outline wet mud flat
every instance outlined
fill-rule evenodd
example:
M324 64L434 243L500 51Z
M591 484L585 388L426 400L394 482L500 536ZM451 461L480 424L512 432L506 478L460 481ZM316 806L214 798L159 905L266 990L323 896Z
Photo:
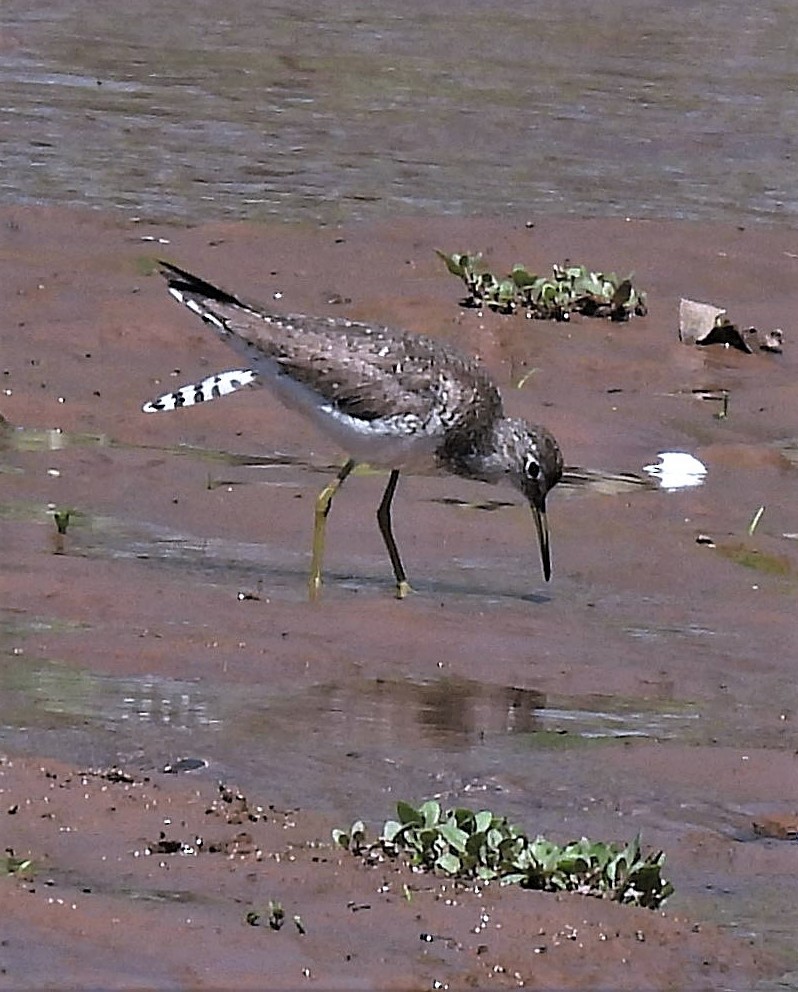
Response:
M190 988L620 988L717 987L748 983L762 957L748 949L741 951L714 929L682 918L578 896L535 893L495 885L468 890L391 863L372 867L324 842L326 820L309 810L264 807L227 785L189 784L163 774L135 777L118 769L76 770L53 760L6 759L0 767L6 845L48 854L34 877L2 881L4 914L3 987Z
M745 988L793 969L797 853L788 827L798 804L794 618L798 394L789 320L796 308L798 239L792 232L651 222L420 220L336 228L216 224L186 229L98 214L27 207L0 211L0 279L6 293L1 341L0 614L3 845L36 870L1 879L8 940L2 981L19 984L212 987L227 984L280 987L510 987ZM529 514L505 491L451 479L403 478L395 506L395 531L417 595L397 603L374 516L385 479L367 474L348 481L329 520L326 582L321 603L307 603L306 580L313 500L342 458L312 427L260 390L171 414L144 415L140 404L169 389L236 365L235 356L170 300L151 265L158 255L283 311L343 314L439 335L482 357L501 385L508 413L548 425L566 452L567 480L550 498L555 579L542 583ZM579 897L495 889L453 896L440 880L401 872L387 881L329 845L330 829L360 817L378 827L400 800L432 797L492 809L562 842L581 836L624 840L642 830L645 844L665 851L676 892L663 915ZM484 251L492 268L507 271L516 260L541 271L564 259L634 274L649 297L649 315L620 325L583 319L556 325L459 308L461 288L434 256L435 249ZM785 328L783 355L682 346L676 334L680 296L724 305L739 324ZM641 471L667 449L689 451L708 467L704 485L669 494ZM230 822L218 783L265 811L265 819ZM272 899L282 902L289 919L279 932L245 922ZM186 755L203 764L177 776L162 769ZM57 536L52 509L71 510L67 534ZM210 837L219 850L187 851L197 836ZM728 415L706 398L729 393ZM490 922L476 934L487 898Z

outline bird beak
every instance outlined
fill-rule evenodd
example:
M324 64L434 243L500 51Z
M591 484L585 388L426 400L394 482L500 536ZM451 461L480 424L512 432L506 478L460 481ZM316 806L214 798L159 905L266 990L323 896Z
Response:
M540 507L530 502L530 506L533 516L537 532L540 550L543 574L546 581L550 581L551 571L551 564L549 532L545 504L544 502Z

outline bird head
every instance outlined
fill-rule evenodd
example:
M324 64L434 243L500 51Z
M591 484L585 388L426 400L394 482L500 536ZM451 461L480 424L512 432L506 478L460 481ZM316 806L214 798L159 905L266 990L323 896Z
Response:
M561 479L563 468L562 453L554 437L543 427L529 425L521 421L509 421L516 458L511 460L510 474L513 485L520 490L529 502L537 532L544 578L548 581L551 575L551 559L549 533L546 509L546 498L548 493Z

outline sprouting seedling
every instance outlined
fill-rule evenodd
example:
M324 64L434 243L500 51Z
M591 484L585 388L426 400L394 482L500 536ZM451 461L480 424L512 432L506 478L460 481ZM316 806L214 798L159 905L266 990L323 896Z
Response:
M57 529L58 535L66 535L70 521L71 516L73 511L70 509L55 509L53 513L54 518Z
M33 861L29 858L21 858L16 856L12 853L7 853L0 861L0 868L4 874L21 876L31 873L33 868Z
M280 930L285 921L285 912L280 902L275 900L270 900L268 908L268 923L271 929L276 930Z
M756 529L765 511L765 506L761 505L756 511L748 527L748 535L749 537L753 536Z
M722 402L722 408L714 415L716 419L720 420L722 419L726 419L728 415L729 401L729 390L723 390L721 398Z
M255 927L262 926L265 921L271 929L277 931L281 929L285 921L285 912L280 902L275 900L270 900L268 904L268 909L265 914L261 911L253 909L247 912L245 919L249 925ZM305 932L300 918L295 915L294 920L300 933Z

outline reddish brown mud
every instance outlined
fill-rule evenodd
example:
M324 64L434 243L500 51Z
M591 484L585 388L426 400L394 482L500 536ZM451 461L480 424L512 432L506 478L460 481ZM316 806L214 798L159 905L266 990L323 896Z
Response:
M2 880L6 987L355 988L587 988L631 989L681 987L686 974L694 988L747 981L761 958L715 932L681 918L571 895L560 896L495 887L474 894L391 865L366 868L352 856L318 843L327 821L307 810L264 808L234 789L187 785L168 776L131 778L113 770L78 772L54 760L13 759L0 766L5 842L17 851L34 848L40 860L33 879ZM286 920L278 931L268 924L270 902L281 906Z
M110 216L29 207L0 212L0 274L5 302L0 338L0 413L5 419L0 467L0 654L2 658L0 840L36 872L1 880L4 927L1 983L9 987L408 987L659 988L746 988L794 967L788 934L795 925L797 848L754 829L753 823L789 821L798 807L795 664L797 368L791 321L798 301L798 238L793 233L651 222L543 221L533 227L447 219L334 229L220 224L190 229L136 225ZM349 479L330 516L324 598L307 603L306 572L314 495L342 457L314 428L259 390L167 415L141 414L144 400L238 363L210 331L171 301L150 263L160 254L231 289L287 310L348 314L442 336L481 356L496 375L509 413L547 424L562 444L570 477L549 499L555 574L549 586L540 579L532 522L511 492L452 479L404 478L395 505L395 531L416 593L397 603L374 516L384 479L370 475ZM396 800L433 796L492 808L562 842L581 835L622 840L642 829L646 845L665 848L676 893L663 915L587 899L503 890L454 897L431 878L379 875L325 847L331 826L388 818ZM621 326L584 320L558 325L459 309L460 287L435 258L432 248L484 250L496 270L520 261L540 270L563 258L627 273L649 292L650 315ZM676 340L681 295L724 305L737 323L785 330L783 356L686 347ZM690 451L709 468L704 486L673 493L618 480L672 449ZM232 824L215 791L220 778L267 810L265 819ZM162 833L190 844L199 835L221 850L143 855ZM290 917L280 933L245 923L273 898ZM180 756L200 757L209 767L175 777L161 769ZM115 783L83 771L117 764L132 781ZM729 389L729 416L698 393ZM72 510L67 533L58 539L51 508ZM423 943L422 931L452 938ZM491 920L478 934L481 908Z

